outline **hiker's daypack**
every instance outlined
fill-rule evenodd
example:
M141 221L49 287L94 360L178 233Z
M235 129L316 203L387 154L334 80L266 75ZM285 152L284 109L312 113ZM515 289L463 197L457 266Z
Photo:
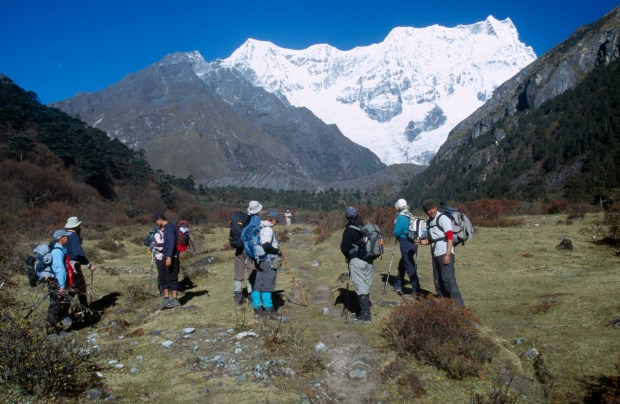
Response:
M247 224L249 218L248 214L242 211L238 211L234 213L229 222L230 229L229 234L229 245L234 248L237 249L244 247L244 243L241 237L242 230Z
M32 287L36 287L38 283L44 281L45 278L54 278L55 276L51 268L52 260L51 250L48 244L42 243L33 249L33 255L27 257L26 261L27 267L27 273L29 281L29 285Z
M369 223L361 227L350 225L348 226L362 233L362 244L357 247L357 257L364 260L373 259L383 256L384 248L384 240L382 236L380 228L375 224Z
M182 252L187 251L190 245L191 240L190 239L190 231L188 222L185 220L181 220L176 224L177 232L177 252Z
M454 234L454 246L463 244L473 238L474 228L471 222L467 216L457 208L447 207L441 215L447 216L451 221ZM439 216L436 222L441 231L445 233L443 229L439 224Z
M241 233L241 238L243 242L244 249L247 255L251 258L257 260L266 255L266 254L261 244L259 235L260 231L259 226L249 224L244 227Z
M427 230L427 224L425 220L410 213L411 212L407 212L402 214L403 215L409 217L409 223L407 235L407 239L412 242L418 240L422 238L426 238Z

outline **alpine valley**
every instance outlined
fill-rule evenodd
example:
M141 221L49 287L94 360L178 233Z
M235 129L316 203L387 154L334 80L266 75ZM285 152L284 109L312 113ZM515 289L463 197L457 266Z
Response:
M536 59L532 49L519 41L517 31L509 18L501 22L489 16L484 22L456 27L396 28L380 43L343 51L324 44L301 50L283 49L271 43L249 39L227 59L208 62L197 52L172 54L96 93L82 93L52 105L107 133L134 148L144 149L150 165L179 177L192 176L197 183L209 186L249 186L279 189L353 186L357 178L392 178L390 164L412 174L428 163L446 139L450 130L490 98L497 87Z

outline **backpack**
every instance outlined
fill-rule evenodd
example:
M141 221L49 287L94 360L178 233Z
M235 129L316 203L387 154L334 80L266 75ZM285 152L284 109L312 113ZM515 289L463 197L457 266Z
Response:
M29 281L29 285L32 287L36 287L39 282L43 282L45 278L54 278L55 276L51 268L52 260L51 250L48 244L42 243L33 249L33 255L26 258L27 269L27 273Z
M374 259L383 255L384 249L384 241L380 229L376 224L369 223L361 227L349 225L349 227L361 232L363 236L363 244L358 246L357 253L358 258L365 260Z
M249 218L248 214L242 211L238 211L234 213L229 222L230 229L229 234L229 245L235 249L244 248L244 243L241 237L242 230L247 224Z
M466 243L464 242L471 240L475 231L471 222L467 216L457 208L447 207L441 215L447 216L451 221L454 234L454 246ZM444 231L439 224L439 217L436 222L440 230Z
M259 236L260 230L258 226L250 224L243 228L241 234L241 238L243 242L245 251L248 256L253 259L257 260L266 254L262 247Z
M191 241L190 238L190 233L188 221L182 220L176 224L177 230L177 252L182 252L187 251Z
M413 242L413 241L426 238L427 232L427 224L425 220L412 214L408 212L401 215L407 216L409 219L409 223L407 235L407 239Z

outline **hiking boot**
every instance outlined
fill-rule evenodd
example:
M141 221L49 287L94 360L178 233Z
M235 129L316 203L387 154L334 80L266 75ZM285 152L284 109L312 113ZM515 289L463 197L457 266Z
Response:
M404 294L402 290L403 289L395 289L395 291L399 296L403 296Z
M243 296L242 292L234 292L234 299L235 303L237 306L241 306L243 303Z
M270 309L265 309L264 316L271 320L273 320L277 321L279 317L276 313L273 308L268 308Z
M170 298L166 308L170 309L173 308L181 307L181 304L177 298L172 298L171 300Z
M160 310L167 309L169 304L169 298L162 298L162 302L157 306L157 309Z
M257 309L254 309L254 319L258 320L259 319L263 318L264 314L263 309L261 308Z

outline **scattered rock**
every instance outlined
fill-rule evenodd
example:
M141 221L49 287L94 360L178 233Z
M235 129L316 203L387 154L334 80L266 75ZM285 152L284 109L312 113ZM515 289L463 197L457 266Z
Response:
M187 327L189 328L184 328L183 331L184 334L190 334L194 332L195 330L195 328Z
M519 337L521 338L517 338L514 342L516 346L523 344L523 343L528 341L528 338L524 337Z
M163 347L168 348L172 347L174 343L172 342L174 341L170 341L169 340L165 341L162 344Z
M322 310L323 315L328 315L329 313L329 308L325 307Z
M573 245L570 239L563 239L556 247L556 249L560 250L573 251Z
M236 337L238 339L243 339L243 338L251 336L252 337L258 337L258 335L256 332L252 331L245 331L247 332L242 332L237 334Z
M530 349L523 353L523 356L528 359L532 359L541 354L539 352L536 348L530 348Z
M318 351L323 352L328 350L328 347L322 342L318 342L315 346L315 350Z
M312 267L316 267L320 266L320 263L316 260L312 260L310 263L310 264Z
M133 367L130 369L130 373L132 374L136 374L139 373L139 369L135 367Z
M367 373L366 369L362 368L354 368L356 369L351 370L348 374L349 379L354 380L361 380L366 381L367 379Z

